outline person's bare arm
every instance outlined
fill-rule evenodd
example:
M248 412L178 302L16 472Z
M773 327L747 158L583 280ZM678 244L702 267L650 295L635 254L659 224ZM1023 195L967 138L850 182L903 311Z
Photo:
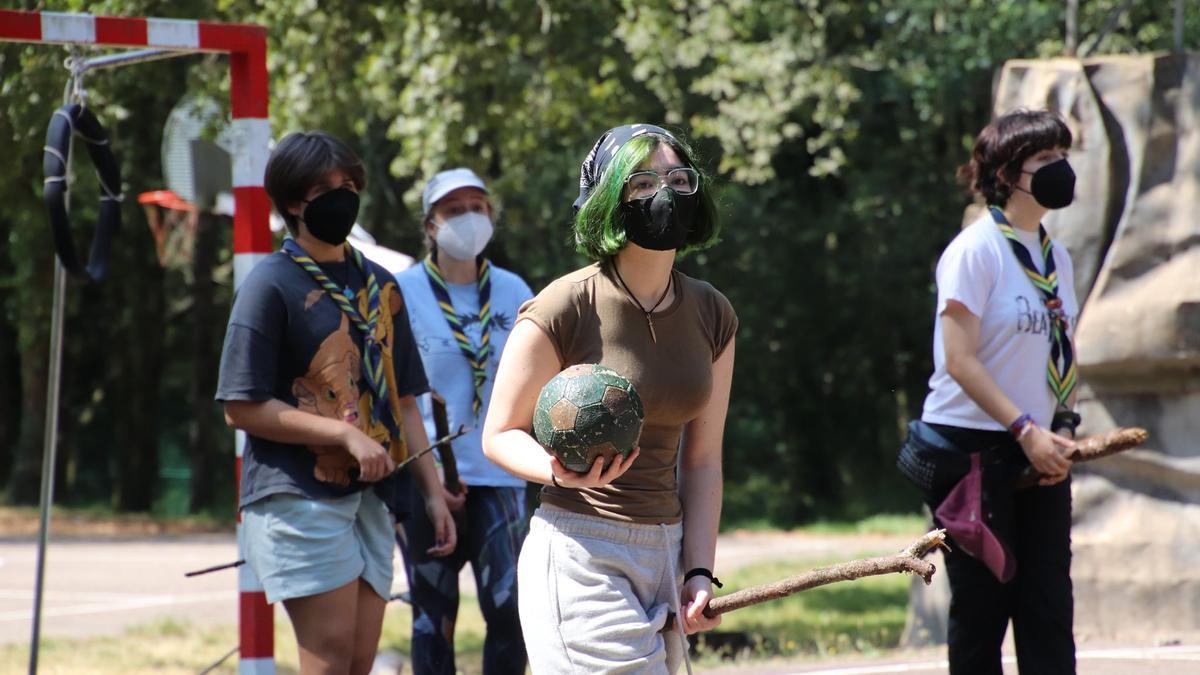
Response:
M437 472L433 455L429 453L413 461L407 468L414 472L415 483L424 500L426 512L435 530L434 545L428 549L427 553L439 557L448 555L455 550L457 534L453 518L449 510ZM407 445L410 453L416 453L427 447L429 443L421 415L414 396L408 395L400 398L400 412Z
M368 482L377 481L391 473L396 468L385 448L353 425L341 420L308 413L277 399L270 399L263 401L226 401L224 405L226 422L231 426L258 437L282 443L313 446L342 446L359 462L360 480Z
M722 454L724 428L727 415L734 360L735 345L732 341L713 365L713 385L709 400L700 415L685 426L680 459L680 494L683 510L683 571L696 568L713 569L723 493ZM713 596L711 581L706 577L697 575L686 581L681 594L682 619L685 632L691 633L714 628L720 624L721 616L711 618L704 616L703 611Z
M991 417L1005 427L1023 413L1000 388L977 357L980 331L980 319L959 302L950 300L940 317L947 371L971 399ZM1040 484L1049 485L1065 480L1072 463L1063 456L1063 449L1074 448L1074 442L1035 425L1018 440L1033 467L1046 476Z

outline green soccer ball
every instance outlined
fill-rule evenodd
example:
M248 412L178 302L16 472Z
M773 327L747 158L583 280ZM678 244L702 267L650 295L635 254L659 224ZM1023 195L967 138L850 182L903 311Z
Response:
M589 472L597 456L603 456L606 463L619 452L625 458L632 452L639 438L644 417L643 403L631 383L624 377L610 368L596 364L579 364L565 369L549 381L541 391L534 411L533 428L535 438L567 468L580 473Z

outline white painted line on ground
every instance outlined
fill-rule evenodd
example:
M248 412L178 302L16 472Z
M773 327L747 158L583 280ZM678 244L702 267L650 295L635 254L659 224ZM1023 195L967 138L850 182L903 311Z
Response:
M1163 647L1097 649L1076 651L1076 661L1093 660L1128 660L1200 662L1200 646L1169 646ZM948 660L938 660L913 663L893 664L880 664L813 671L799 671L792 675L866 675L915 672L933 669L949 669ZM1002 660L1005 665L1016 665L1015 656L1005 656Z
M1163 647L1136 648L1122 648L1086 650L1077 653L1077 659L1127 659L1200 661L1200 646L1165 646Z
M43 609L42 616L58 617L110 613L147 608L235 600L230 591L215 591L204 593L136 597L114 602L108 602L72 605L57 607L47 607ZM0 613L0 622L21 621L29 621L32 617L32 609L23 609Z
M42 595L46 601L70 600L75 601L83 600L89 602L120 602L143 599L149 597L162 597L158 594L84 591L48 590ZM32 590L18 589L0 589L0 600L32 600L34 596Z
M844 668L805 672L800 671L794 675L869 675L889 673L902 673L939 668L946 669L949 665L947 660L905 664L883 664L868 666Z

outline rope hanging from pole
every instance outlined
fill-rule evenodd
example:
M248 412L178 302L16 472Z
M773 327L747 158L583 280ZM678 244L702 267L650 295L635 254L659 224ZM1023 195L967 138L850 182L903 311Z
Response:
M107 134L96 116L82 103L70 103L55 111L48 125L43 160L44 184L44 199L53 233L56 252L64 268L76 277L89 282L98 282L106 276L112 239L121 226L120 203L122 199L119 167L109 144ZM91 161L99 180L101 191L99 214L86 267L80 263L71 234L70 221L66 204L70 185L67 177L70 159L70 144L73 134L86 143Z

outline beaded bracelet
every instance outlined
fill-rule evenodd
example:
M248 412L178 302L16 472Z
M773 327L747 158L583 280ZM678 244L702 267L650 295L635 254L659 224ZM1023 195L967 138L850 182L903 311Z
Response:
M1026 427L1034 424L1031 414L1023 413L1008 426L1008 430L1015 438L1020 439L1024 434Z

